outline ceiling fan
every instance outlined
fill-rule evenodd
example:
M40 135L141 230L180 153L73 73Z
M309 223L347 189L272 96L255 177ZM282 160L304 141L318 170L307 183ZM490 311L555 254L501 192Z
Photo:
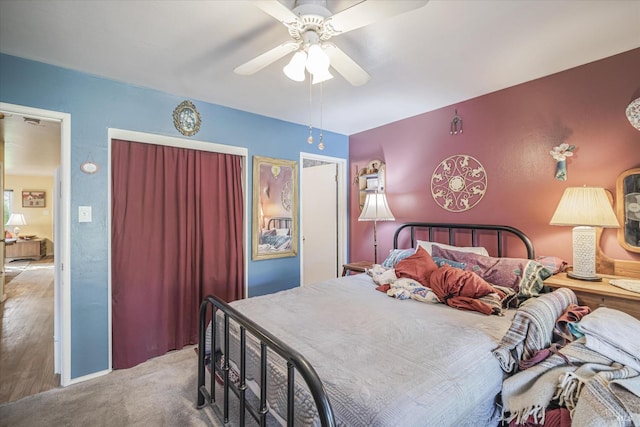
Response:
M293 40L285 42L274 48L235 68L234 72L241 75L251 75L289 54L295 52L290 62L283 70L291 80L301 81L305 80L305 68L313 77L313 83L318 83L332 78L329 68L330 66L354 86L359 86L368 82L371 76L349 56L333 43L329 42L331 38L374 23L381 20L424 6L429 0L393 0L389 1L365 0L334 15L326 8L326 0L296 0L294 9L290 9L278 0L252 0L253 4L285 25Z

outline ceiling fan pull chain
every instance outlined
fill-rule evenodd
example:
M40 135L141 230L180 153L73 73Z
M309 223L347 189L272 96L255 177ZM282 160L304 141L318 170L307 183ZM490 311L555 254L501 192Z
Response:
M307 139L308 144L313 144L313 137L312 132L313 128L312 123L312 79L309 79L309 135Z
M323 141L323 87L324 83L320 82L320 125L319 129L320 131L318 149L323 151L325 147Z

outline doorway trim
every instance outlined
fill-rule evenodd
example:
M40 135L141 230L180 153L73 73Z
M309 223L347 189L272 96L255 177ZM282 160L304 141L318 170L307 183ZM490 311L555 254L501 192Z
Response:
M248 218L248 191L247 187L248 179L248 149L244 147L234 146L198 140L194 140L112 128L108 128L108 201L107 205L108 261L108 372L112 372L112 347L113 343L112 330L112 243L111 239L112 219L112 140L117 139L150 144L167 146L242 156L242 180L244 213L243 217L244 251L244 275L245 279L244 290L245 298L248 294L248 265L250 253L250 248Z
M347 206L347 188L348 180L346 175L347 159L316 154L304 152L300 152L300 189L303 189L304 171L304 160L314 160L336 164L337 168L337 220L338 240L337 244L338 261L336 275L341 266L346 263L348 223ZM300 244L300 284L304 283L303 277L304 265L304 245ZM304 214L301 202L300 204L300 230L303 230L304 222ZM304 194L300 194L300 199L304 198Z
M70 289L70 273L71 269L70 256L70 191L71 127L71 115L67 113L0 102L0 111L32 117L60 121L60 142L61 146L60 169L60 199L55 202L60 203L59 218L54 218L54 227L58 228L58 235L61 240L62 254L53 254L56 259L56 265L60 267L59 275L62 283L57 283L54 291L60 302L59 312L55 312L58 307L54 307L54 316L59 317L60 331L54 331L54 336L59 333L59 341L54 340L54 346L58 347L54 352L54 359L59 355L59 360L54 360L54 365L60 367L60 384L64 387L71 383L71 330L70 307L71 298Z

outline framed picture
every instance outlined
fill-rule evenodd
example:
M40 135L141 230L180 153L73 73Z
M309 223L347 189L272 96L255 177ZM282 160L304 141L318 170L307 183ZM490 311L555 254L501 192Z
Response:
M297 162L257 156L253 156L253 219L252 242L252 259L257 260L296 256L298 240L298 189Z
M45 207L46 193L45 191L22 191L22 207L34 207L41 208Z

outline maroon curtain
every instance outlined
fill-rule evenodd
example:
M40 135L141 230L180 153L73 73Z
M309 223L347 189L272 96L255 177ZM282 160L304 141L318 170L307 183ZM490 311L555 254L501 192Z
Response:
M126 141L112 140L112 303L113 369L127 368L164 353L197 342L199 305L205 296L213 294L230 301L244 297L243 217L241 160L239 156Z

